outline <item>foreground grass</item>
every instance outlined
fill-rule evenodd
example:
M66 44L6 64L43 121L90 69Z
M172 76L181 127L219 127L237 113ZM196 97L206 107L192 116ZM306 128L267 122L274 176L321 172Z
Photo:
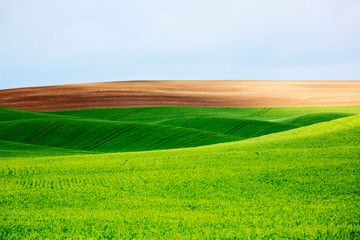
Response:
M7 157L0 161L0 239L83 238L106 239L117 238L131 239L135 238L172 239L180 238L191 239L197 238L282 239L360 239L360 210L358 206L360 199L360 116L352 116L241 141L193 148L131 153L91 154L78 153L72 156L30 157Z

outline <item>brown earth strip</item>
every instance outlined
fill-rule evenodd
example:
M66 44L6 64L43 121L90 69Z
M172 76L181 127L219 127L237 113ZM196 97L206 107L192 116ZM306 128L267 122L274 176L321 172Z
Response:
M0 90L0 106L20 109L45 111L50 110L60 110L90 108L127 107L170 106L222 107L268 107L291 106L318 106L341 105L360 105L360 81L265 81L237 80L198 80L194 81L128 81L64 85Z

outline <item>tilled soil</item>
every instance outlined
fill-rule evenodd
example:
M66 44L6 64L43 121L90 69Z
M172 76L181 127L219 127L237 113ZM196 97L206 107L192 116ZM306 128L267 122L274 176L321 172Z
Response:
M127 81L81 84L64 85L0 90L0 106L28 110L41 110L39 111L91 108L126 107L171 106L221 107L274 107L349 105L360 105L360 81L266 81L238 80L195 80L193 81Z

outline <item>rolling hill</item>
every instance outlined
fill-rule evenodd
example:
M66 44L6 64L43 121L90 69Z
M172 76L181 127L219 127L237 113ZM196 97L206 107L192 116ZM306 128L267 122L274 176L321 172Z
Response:
M238 141L189 148L119 153L74 152L70 155L59 156L55 149L53 156L38 156L35 151L47 148L41 146L27 145L29 149L22 149L21 143L0 142L0 148L18 149L20 153L31 149L33 155L23 156L9 156L0 160L0 238L5 239L67 238L124 239L142 238L153 239L206 238L237 239L356 239L360 237L359 212L360 190L360 117L357 106L333 109L319 112L305 108L289 110L275 109L279 114L270 115L260 114L261 120L252 115L252 121L287 124L295 128ZM95 121L94 117L107 118L116 110L110 109L108 115L79 111L73 112L76 117L70 118L72 111L66 112L67 118L41 119L3 121L0 129L9 129L3 136L11 134L10 130L19 129L18 136L12 140L23 141L22 137L31 135L30 130L44 122L57 121L58 127L70 128L91 129L97 126L92 136L97 136L114 126L124 126L119 119ZM182 117L188 109L178 108L173 111L164 111L165 119L161 120L161 115L146 116L143 111L138 118L145 128L167 126L153 123L144 124L147 118L156 122L172 124L163 134L178 125L182 125L181 118L175 119L177 109ZM207 113L209 122L215 121L214 115L222 116L216 119L230 125L238 114L231 111L227 118L215 109L190 109L199 114L203 111ZM244 119L245 109L239 109L239 119ZM196 131L186 127L175 127L180 130ZM219 125L214 124L211 130L219 129ZM153 113L162 109L148 109ZM69 134L69 142L74 134ZM193 127L202 127L194 123ZM132 120L138 119L133 115Z
M83 151L110 152L143 151L190 147L207 145L219 143L236 141L289 130L317 123L350 116L360 112L360 106L353 106L349 108L344 107L343 112L324 112L330 110L335 111L340 107L280 108L199 108L173 107L134 108L120 109L94 109L47 112L38 112L0 108L0 140L28 144Z
M0 133L0 239L360 239L360 183L360 88L359 81L193 81L139 81L69 85L34 88L0 90Z

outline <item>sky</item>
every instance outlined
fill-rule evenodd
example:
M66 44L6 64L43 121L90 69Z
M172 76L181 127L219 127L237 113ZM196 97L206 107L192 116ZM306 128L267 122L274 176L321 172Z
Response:
M78 83L132 80L186 80L219 79L310 80L360 80L360 0L246 0L172 0L126 0L61 0L0 0L0 89Z

